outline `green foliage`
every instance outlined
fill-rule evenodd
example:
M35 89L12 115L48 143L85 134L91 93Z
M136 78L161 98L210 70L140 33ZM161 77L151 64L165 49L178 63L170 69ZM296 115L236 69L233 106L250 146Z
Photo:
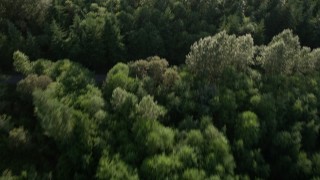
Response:
M30 74L32 75L29 75L24 79L19 82L17 86L17 91L21 93L22 93L23 96L28 95L32 95L33 91L37 89L41 89L42 90L46 89L46 88L52 81L50 77L43 75L38 76L34 74Z
M186 63L191 72L200 77L206 77L207 80L212 83L217 79L221 77L223 71L228 67L233 67L242 72L246 72L251 64L253 63L252 59L254 50L253 49L253 40L250 35L243 36L237 37L234 35L227 35L224 31L219 33L214 36L201 39L197 42L191 46L191 50L186 59Z
M109 98L110 97L111 97L113 91L118 87L119 87L125 90L129 90L129 91L133 89L134 83L135 83L133 78L129 77L129 68L126 64L120 63L118 63L108 72L105 83L103 88L105 97Z
M320 170L319 172L320 168L320 155L317 153L316 153L311 157L312 163L313 168L312 166L312 172L317 176L319 176Z
M184 168L186 168L197 167L199 162L198 162L199 157L196 156L198 155L194 149L194 148L191 147L187 145L186 146L182 146L178 151L176 155L180 162L182 163ZM188 170L184 173L188 174ZM191 172L196 173L191 170ZM185 178L187 178L186 176Z
M147 76L151 77L155 82L157 84L161 83L161 82L163 79L163 75L167 69L168 65L169 65L166 59L161 59L161 58L157 56L153 56L155 57L150 57L146 59L148 60L139 60L135 62L134 62L129 65L130 71L131 76L136 77L143 78Z
M173 149L174 139L174 133L172 129L170 128L164 127L160 125L155 125L155 126L152 130L146 137L146 141L145 143L148 150L150 154L154 154L158 152L169 152Z
M141 169L142 173L142 176L140 177L147 179L164 179L171 178L175 179L175 174L180 166L178 161L176 161L170 157L167 156L163 154L161 154L145 160L142 165Z
M291 74L298 57L300 49L300 45L299 40L297 36L293 37L292 31L288 30L286 30L282 32L282 33L275 37L273 39L262 53L261 60L263 62L263 66L267 73L274 74Z
M10 130L9 134L9 138L11 142L10 143L15 147L21 146L22 145L26 145L24 144L28 143L28 132L24 130L23 126L18 128L14 128L11 130Z
M165 115L166 111L164 107L157 105L157 104L150 95L143 97L140 102L136 105L136 112L139 118L146 119L156 120L160 117L164 115Z
M171 64L182 64L185 60L185 56L188 52L190 45L201 38L214 35L220 31L225 31L231 34L241 35L250 34L258 45L267 43L276 35L285 29L292 29L301 39L302 44L314 48L319 46L319 40L320 35L317 29L319 22L319 3L314 0L301 1L297 0L279 1L269 1L263 0L255 2L250 0L240 1L230 1L226 2L218 1L185 2L180 0L167 0L162 2L148 1L118 1L110 0L106 1L98 0L91 1L31 0L17 0L15 4L8 0L2 0L0 6L0 35L0 47L2 51L1 58L5 58L1 63L2 70L13 69L10 65L11 55L15 50L23 50L32 58L46 57L52 59L69 58L99 72L105 72L105 68L110 68L119 61L125 61L144 58L157 55L164 57L169 60ZM242 44L241 48L247 49Z
M297 165L297 173L299 174L303 174L307 176L311 173L312 168L312 164L311 160L309 160L306 153L302 152L300 152L298 156Z
M7 132L11 131L9 130L13 128L13 127L12 123L10 122L11 118L11 117L5 114L1 114L0 117L0 127L1 131Z
M67 141L67 139L71 134L76 123L75 110L67 106L62 103L56 98L54 98L54 94L56 93L56 89L59 88L59 84L53 84L45 91L38 90L34 92L34 102L36 110L36 115L40 118L41 125L45 132L48 136L52 137L58 141Z
M62 84L63 90L65 93L69 93L81 90L81 89L85 89L88 85L92 85L94 84L94 80L91 73L86 69L82 68L80 65L71 63L71 65L62 71L60 75L57 77L57 81L58 81Z
M101 157L97 171L96 177L99 179L103 179L116 180L120 179L137 180L139 179L136 173L137 172L132 171L119 157L120 156L116 156L112 158L111 158L107 155L105 155Z
M103 111L105 104L103 97L102 99L102 94L100 90L96 87L92 85L87 85L86 89L86 93L81 95L77 98L77 101L75 106L81 110L81 111L86 113L89 114L90 117L93 117L98 120L101 121L106 117L106 113Z
M11 171L7 169L8 170L3 171L1 177L0 175L0 180L17 180L22 179L18 176L12 175L12 172Z
M205 150L207 153L205 157L205 163L204 167L211 175L216 174L217 174L223 177L229 175L233 175L235 166L235 163L232 155L230 151L230 147L228 141L225 136L218 131L213 125L209 125L204 131L203 134L205 141L206 145Z
M261 53L259 59L263 64L262 66L268 74L273 75L281 74L284 75L290 75L294 73L300 73L304 74L308 73L312 73L318 60L317 50L311 51L310 48L300 46L299 38L296 36L294 36L291 30L284 30L283 32L273 38L271 42L264 49Z
M158 153L164 152L168 152L168 153L172 151L174 144L175 133L172 129L168 127L164 127L163 125L156 121L154 120L143 119L136 121L133 125L132 130L135 135L135 139L138 144L140 144L141 152L144 155L154 155Z
M15 3L4 0L0 2L0 70L11 74L12 66L25 77L15 86L12 82L18 77L0 78L0 165L1 179L240 179L316 179L320 177L319 135L320 125L319 116L320 80L319 76L320 52L316 47L320 44L318 28L320 3L316 0L258 1L219 1L211 0L193 1L171 0L156 1L102 0L87 1L79 0L69 1L57 0L49 1L19 0ZM108 71L103 86L96 85L94 73L85 68L89 68L97 74ZM56 60L37 59L39 56Z
M191 130L191 132L190 130L186 136L186 140L187 144L188 144L195 148L200 147L202 146L200 145L202 145L204 141L204 137L203 136L199 130Z
M63 14L68 17L59 22L54 19L50 26L51 34L51 45L54 57L59 58L64 58L66 57L75 59L79 62L87 65L88 67L101 70L105 68L109 68L118 61L124 59L125 51L122 41L122 36L120 32L115 14L112 14L106 11L106 8L95 3L90 4L85 11L80 10L77 4L72 4L77 2L68 1L72 7L68 8L64 6L58 8L64 9L67 12L71 10L75 11L73 15L69 13ZM69 19L68 26L66 27L60 22L66 20ZM88 60L95 62L96 63L88 63Z
M235 137L237 137L243 140L246 145L250 145L249 146L258 142L260 133L260 124L257 116L253 112L247 111L240 114L239 119L236 123L235 128Z
M127 114L125 115L131 115L129 114L128 114L137 103L138 101L137 97L135 95L124 90L119 87L118 87L113 91L111 99L111 104L114 110L118 112L125 113Z
M13 64L16 70L17 71L25 75L27 75L31 73L32 69L31 64L27 56L21 52L20 51L16 51L13 55Z
M203 170L193 169L188 169L184 171L182 177L183 180L202 180L206 179L205 176L205 172Z
M9 19L14 18L16 18L16 20L24 20L30 23L31 23L32 20L40 24L46 19L47 12L48 8L50 8L52 1L53 0L44 0L38 1L32 0L22 1L24 0L19 0L14 3L11 3L13 2L7 0L3 0L2 2L1 0L1 9L4 11L0 11L2 17L5 17Z
M163 77L163 85L165 88L169 88L169 89L174 87L178 84L181 79L181 78L178 73L175 69L169 68L171 69L168 69L164 72Z

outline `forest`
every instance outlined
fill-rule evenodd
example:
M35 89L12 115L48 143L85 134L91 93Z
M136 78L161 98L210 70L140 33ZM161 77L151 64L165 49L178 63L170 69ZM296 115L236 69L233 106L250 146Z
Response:
M314 0L115 0L0 0L0 180L92 179L105 180L222 180L279 179L283 180L320 179L320 95L320 26L320 1ZM16 82L7 81L14 76L24 77ZM103 74L102 83L96 76Z

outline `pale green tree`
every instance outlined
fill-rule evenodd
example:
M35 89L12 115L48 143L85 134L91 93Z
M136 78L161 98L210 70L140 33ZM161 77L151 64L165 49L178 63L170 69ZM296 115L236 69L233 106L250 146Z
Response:
M32 66L30 61L28 57L29 56L27 56L23 53L19 51L15 51L17 52L14 52L13 57L13 64L15 68L16 71L21 73L25 75L27 75L31 73L32 71Z
M228 35L224 30L214 36L212 36L201 39L192 45L189 53L186 58L186 63L191 72L200 77L206 79L210 82L213 82L220 77L223 71L227 68L232 67L244 73L253 62L253 58L254 48L252 36L248 35L237 37L234 35Z
M262 48L261 54L257 57L258 61L262 63L262 66L267 74L272 75L291 75L297 73L304 74L308 73L313 72L316 66L319 61L319 50L315 49L316 50L311 51L311 49L307 47L301 47L299 37L293 34L294 33L290 30L287 29L282 32L273 38L271 42L266 46Z
M265 69L266 73L273 75L280 74L291 74L293 70L294 64L298 61L300 48L301 48L298 36L294 36L291 30L286 30L281 33L273 38L271 42L265 48L262 52L260 57L257 58L261 58L262 66Z
M155 102L153 97L149 95L148 95L144 97L143 97L139 103L139 104L136 105L136 113L140 118L147 119L156 120L160 117L165 115L166 111L167 110L163 107L157 104L157 102Z
M113 91L112 96L110 101L111 101L112 108L117 112L121 113L121 114L125 113L129 117L131 113L138 101L137 97L133 94L126 91L119 87L118 87Z
M299 37L293 34L292 30L286 29L276 36L274 36L270 43L267 46L263 47L261 52L257 58L258 61L262 63L262 66L266 73L272 75L291 75L296 73L305 74L314 72L315 69L318 69L317 65L318 67L320 57L319 53L319 49L312 50L307 47L302 47L300 44Z

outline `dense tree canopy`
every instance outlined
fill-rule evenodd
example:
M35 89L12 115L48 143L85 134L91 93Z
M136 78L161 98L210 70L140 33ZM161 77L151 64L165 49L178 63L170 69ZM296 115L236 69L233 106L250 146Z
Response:
M320 179L320 121L318 109L320 105L320 62L319 19L320 2L314 0L263 0L259 1L249 0L240 1L192 0L142 0L96 0L92 1L78 0L18 0L14 3L7 0L0 0L0 179L160 179L204 180L212 179ZM2 72L19 74L11 79ZM103 82L95 74L104 72Z
M252 41L259 45L269 43L274 36L286 29L290 29L300 37L303 46L314 48L320 46L319 22L320 10L320 3L316 0L288 0L284 1L272 0L261 0L257 1L247 0L240 1L232 0L227 1L207 0L196 1L174 0L163 0L159 2L152 0L143 1L137 0L39 0L17 0L13 2L9 0L0 0L0 71L13 72L11 61L12 53L17 50L27 53L32 59L45 58L56 60L66 58L84 65L90 69L101 73L110 68L118 62L125 62L157 55L165 58L172 64L179 65L184 63L186 55L189 51L189 47L198 39L224 31L230 34L242 35L251 34ZM280 44L271 42L275 46L279 48ZM248 40L242 36L242 41ZM243 50L248 50L242 46Z
M96 179L278 179L315 179L319 177L319 136L320 124L318 110L319 86L320 82L318 65L320 61L319 50L301 46L299 39L291 30L285 30L265 45L255 46L250 35L241 36L229 35L224 31L195 42L186 58L186 66L170 66L167 60L156 56L125 63L119 62L110 69L102 85L96 83L93 74L82 66L67 59L52 61L44 59L33 60L21 51L16 51L13 55L13 65L16 71L26 76L16 85L1 84L1 104L0 129L2 162L0 168L4 179L13 178Z

